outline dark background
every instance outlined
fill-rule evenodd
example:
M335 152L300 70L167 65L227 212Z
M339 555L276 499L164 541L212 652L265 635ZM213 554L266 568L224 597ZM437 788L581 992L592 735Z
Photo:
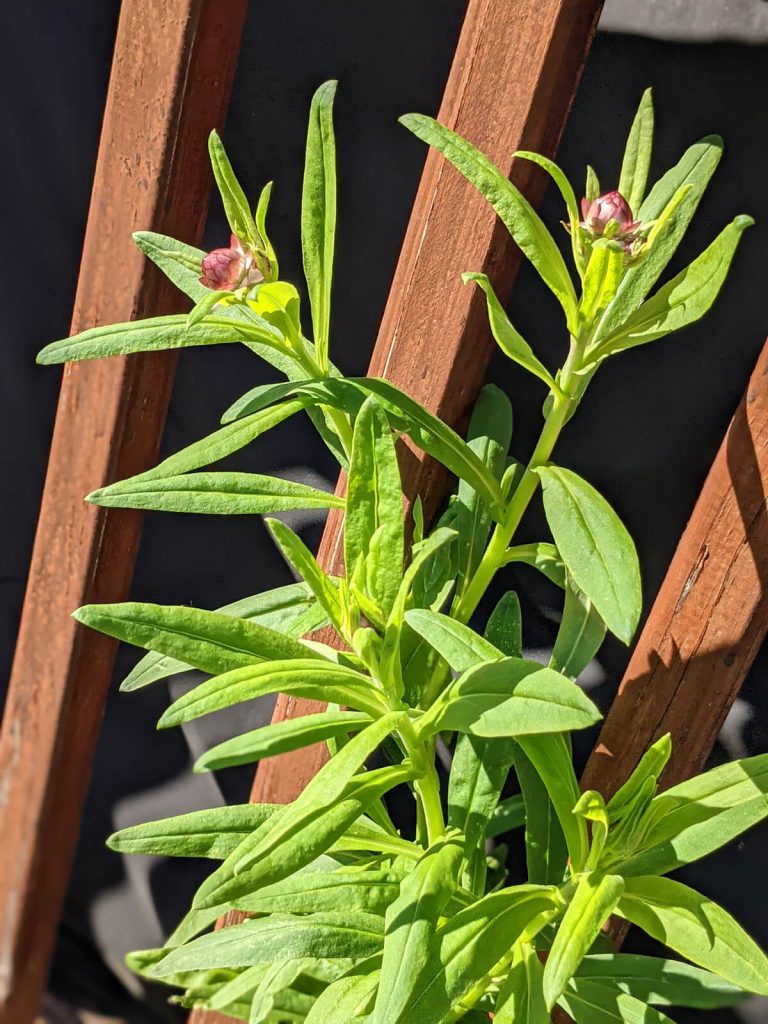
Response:
M729 42L685 43L688 21L681 19L672 42L613 31L598 35L560 152L559 161L576 184L590 161L606 187L614 187L628 124L644 87L654 85L658 125L654 171L661 174L690 142L715 130L726 137L726 155L676 264L696 254L737 212L755 215L722 298L706 320L667 342L625 354L604 368L558 450L558 460L579 470L608 496L638 542L649 607L762 342L768 325L766 181L768 74L765 45ZM465 7L459 0L364 5L286 1L269 9L252 4L225 134L226 145L248 195L275 179L271 231L286 279L301 280L298 217L306 117L311 92L326 77L340 79L336 124L339 155L340 213L332 356L346 373L365 372L423 162L424 148L395 122L406 110L437 111ZM5 259L0 281L0 416L3 495L0 541L0 678L7 678L23 595L60 376L33 363L37 349L68 332L118 10L116 0L80 0L68 5L31 0L0 12L3 159L0 170ZM145 994L121 964L126 950L156 945L179 917L201 873L198 865L119 857L103 848L103 837L117 827L226 800L246 799L251 771L191 777L189 759L226 733L226 719L156 736L153 723L169 698L166 685L128 695L113 694L108 707L51 983L52 992L79 1007L144 1023L178 1018L160 994ZM292 579L259 520L150 515L132 592L139 599L213 607ZM214 429L222 410L245 390L272 375L241 347L185 351L181 357L163 448L170 452ZM731 910L764 947L768 946L765 869L768 831L764 826L682 875ZM244 457L244 467L334 480L334 466L308 424L291 420ZM713 757L720 760L768 750L766 656L762 652ZM551 366L562 360L564 343L556 306L533 273L521 272L510 307L515 322ZM497 359L490 375L510 392L516 407L515 452L526 454L537 430L540 395L517 369ZM556 630L546 589L533 575L510 574L523 599L527 646L550 647ZM627 650L609 641L583 681L606 704L627 661ZM731 1012L676 1014L678 1020L731 1024L768 1020L765 1001L753 1000ZM226 244L227 230L215 201L206 234L209 247ZM554 231L562 214L552 191L543 211ZM622 2L608 3L607 25L622 28ZM306 540L317 540L321 523L303 519ZM248 708L254 724L269 716L268 704ZM123 650L117 672L129 667L136 656ZM456 238L456 274L467 270Z

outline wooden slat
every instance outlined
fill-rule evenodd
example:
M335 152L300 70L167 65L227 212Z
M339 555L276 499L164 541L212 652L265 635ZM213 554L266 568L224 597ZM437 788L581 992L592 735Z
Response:
M635 766L648 745L668 731L672 734L674 753L661 781L666 788L701 771L768 629L768 513L765 506L768 489L768 342L759 358L744 395L710 471L633 654L582 780L585 788L597 788L607 795L615 791Z
M429 151L369 369L369 376L385 376L451 424L461 428L483 382L493 345L487 329L485 302L475 289L463 287L459 275L467 268L487 272L502 299L509 294L521 255L485 200L437 153ZM510 154L523 147L553 156L566 121L603 4L599 0L470 0L438 118L486 152L535 204L541 199L546 178L529 163L513 161ZM253 802L291 802L326 760L326 745L320 745L272 758L259 765L251 796ZM448 478L438 465L413 448L400 451L404 490L409 501L421 494L428 517L445 497ZM330 513L320 547L318 558L327 571L340 571L340 514ZM273 722L322 710L323 704L279 695ZM231 1019L219 1014L194 1011L191 1024L225 1024ZM320 639L332 644L338 641L333 631L324 631ZM231 914L222 924L240 919Z
M83 494L115 479L144 470L156 459L175 365L172 354L160 354L65 367L44 494L0 741L0 915L0 1023L27 1024L38 1010L69 872L116 647L112 640L76 625L69 614L83 602L121 600L129 588L141 524L139 514L84 505ZM165 0L123 0L72 325L73 333L98 324L184 309L183 299L131 244L132 230L149 228L199 243L211 184L205 136L220 123L228 100L247 0Z

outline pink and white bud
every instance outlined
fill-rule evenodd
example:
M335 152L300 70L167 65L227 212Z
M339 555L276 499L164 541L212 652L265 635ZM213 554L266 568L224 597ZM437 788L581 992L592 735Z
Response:
M638 231L642 222L634 220L632 211L627 201L617 190L601 194L590 203L582 198L581 207L583 219L580 223L581 228L594 237L609 237L621 243L627 254L632 254L634 245L638 240Z
M254 285L264 281L264 276L258 267L254 256L240 241L234 233L231 238L229 247L214 249L205 256L202 261L203 276L199 278L200 283L213 290L233 291L241 287Z

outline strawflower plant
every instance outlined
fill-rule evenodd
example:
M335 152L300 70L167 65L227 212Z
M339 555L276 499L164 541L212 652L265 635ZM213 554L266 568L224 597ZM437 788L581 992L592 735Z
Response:
M544 398L542 434L526 462L511 455L512 409L506 394L489 385L480 396L465 440L387 380L343 377L329 359L330 305L336 207L336 173L332 111L335 83L324 84L311 105L302 206L302 250L311 310L312 340L304 333L298 289L283 279L265 225L271 185L266 185L253 214L215 133L209 141L213 167L233 236L228 246L208 254L161 235L139 232L136 244L195 302L191 313L89 330L45 348L39 362L52 363L168 348L240 342L283 374L286 382L255 387L224 412L222 427L146 472L96 491L87 499L99 505L193 513L274 515L290 509L344 508L344 576L334 579L279 517L266 522L300 581L212 611L131 602L80 608L79 621L149 651L121 686L131 691L193 667L212 676L169 706L158 725L171 727L260 696L281 692L328 702L328 710L237 735L203 754L198 771L248 763L324 740L331 757L293 804L216 807L122 830L108 841L122 852L209 858L218 862L165 946L128 957L134 970L179 989L182 1005L208 1007L249 1022L429 1024L495 1019L496 1024L545 1024L558 1006L580 1024L664 1024L667 1006L719 1007L768 990L768 959L728 912L668 874L726 843L768 814L768 755L732 762L659 793L671 740L661 736L612 798L578 790L568 734L596 724L600 712L575 682L609 632L630 644L641 612L640 574L634 543L613 509L589 482L552 460L556 443L604 361L694 323L716 300L749 217L737 216L690 265L655 290L721 158L719 138L700 140L648 190L653 120L651 93L645 93L631 129L616 190L604 192L590 168L582 205L561 169L542 155L519 153L548 171L564 200L568 264L553 236L516 188L473 145L424 115L406 115L404 125L443 154L485 196L563 309L564 361L553 373L510 322L486 275L467 272L463 281L485 293L491 330L502 351L535 378ZM346 498L278 478L208 468L299 412L305 412L348 474ZM563 590L562 619L548 664L524 658L520 605L514 591L505 593L481 629L474 614L491 581L511 563L527 563ZM418 502L406 531L396 449L402 434L455 474L458 487L436 525L426 524ZM669 949L669 959L616 953L603 930L612 914L635 924ZM524 835L527 883L508 884L499 838L517 829ZM540 495L551 536L536 544L515 539L527 509ZM386 798L397 787L410 794L417 810L414 834L404 834L392 820ZM453 753L446 788L437 770L437 738ZM343 642L340 652L317 640L317 629L331 624ZM215 921L229 910L245 912L245 922L214 931Z

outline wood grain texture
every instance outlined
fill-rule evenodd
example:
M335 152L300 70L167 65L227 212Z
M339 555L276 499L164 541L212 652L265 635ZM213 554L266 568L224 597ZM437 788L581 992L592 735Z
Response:
M765 506L768 489L768 342L763 350L710 471L639 640L583 776L582 785L611 795L631 772L650 743L670 731L674 750L661 782L667 788L702 770L729 710L768 631L768 513Z
M149 467L156 458L175 366L173 353L104 360L65 368L41 510L0 740L0 1023L29 1024L38 1010L69 872L115 652L115 641L75 624L70 612L85 602L119 600L127 595L142 521L136 512L88 507L82 499L90 490ZM100 324L184 309L185 301L132 244L131 231L146 227L196 243L201 238L211 181L206 149L206 134L221 123L231 84L246 7L245 0L218 4L210 0L123 0L72 324L73 333Z
M463 428L485 376L493 344L487 326L485 301L476 289L462 286L459 274L469 269L487 272L502 300L509 295L521 254L484 199L437 153L429 150L369 369L369 376L385 376L456 428ZM529 162L512 160L512 153L523 148L554 155L573 100L603 3L597 0L470 0L438 119L473 142L506 173L534 204L540 201L547 178ZM295 798L326 760L326 746L321 744L264 761L258 766L251 801L287 803ZM398 453L408 505L420 494L428 518L437 510L449 487L449 475L420 451L402 444ZM341 571L341 514L330 512L317 557L328 572ZM279 694L272 721L301 716L322 709L323 705ZM221 1014L194 1011L191 1024L227 1024L231 1019ZM329 644L339 643L334 631L326 630L318 638ZM222 925L242 918L231 914Z

